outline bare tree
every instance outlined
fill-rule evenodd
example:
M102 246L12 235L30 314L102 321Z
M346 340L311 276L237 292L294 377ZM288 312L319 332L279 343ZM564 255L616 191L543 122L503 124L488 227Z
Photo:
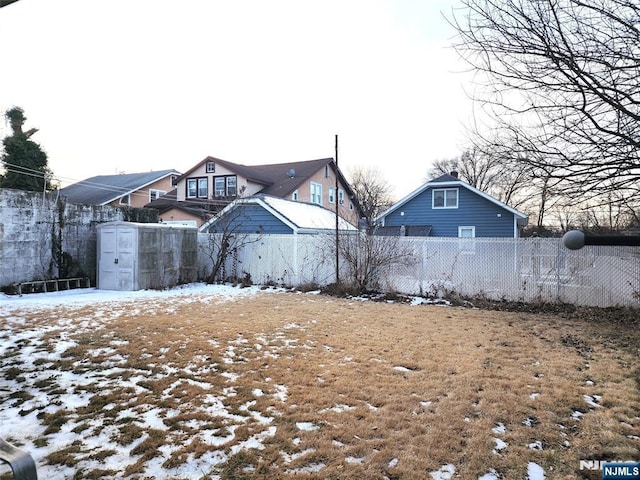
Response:
M476 127L476 144L509 144L513 154L537 168L544 168L550 179L560 179L572 197L584 199L615 190L628 198L639 192L640 167L640 2L632 0L462 0L463 8L454 12L450 21L460 36L455 48L476 72L479 85L474 95L499 135L488 135Z
M256 231L249 232L246 228L246 222L250 219L249 215L241 202L237 202L233 206L218 213L217 220L212 225L209 230L208 242L200 246L204 253L209 259L211 263L211 268L206 278L207 283L226 280L226 274L225 267L229 258L236 258L240 250L250 244L259 242L262 237L263 228L259 226Z
M367 232L371 233L375 227L375 219L385 210L393 204L391 185L386 181L384 176L381 171L373 167L367 167L359 166L349 170L348 174L350 183L364 214L364 220Z
M492 146L491 151L485 151L475 148L466 151L457 157L447 159L435 160L427 175L428 181L440 175L456 171L460 179L480 190L515 208L531 203L531 199L535 196L531 186L535 177L533 168L511 153L509 149Z
M341 277L344 284L354 289L359 293L380 289L383 283L385 275L391 267L399 265L404 266L409 266L416 263L416 258L411 248L398 236L378 236L363 232L346 232L340 234L340 240L338 250L343 267Z

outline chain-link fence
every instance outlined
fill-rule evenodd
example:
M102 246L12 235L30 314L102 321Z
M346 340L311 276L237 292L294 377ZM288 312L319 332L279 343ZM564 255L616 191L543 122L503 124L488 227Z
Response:
M395 241L408 253L411 261L390 266L377 272L378 282L387 290L410 294L443 295L453 292L468 296L484 296L491 299L530 302L566 302L578 305L606 307L619 305L640 306L640 247L588 246L574 252L563 247L560 239L533 238L513 239L489 238L440 238L396 237ZM230 255L225 265L224 277L242 278L249 275L253 283L298 286L311 283L325 285L335 281L335 237L331 235L264 235ZM209 260L203 252L206 247L208 234L200 234L200 267L202 272L206 272ZM339 268L342 282L348 266L342 263ZM381 236L380 241L390 241Z

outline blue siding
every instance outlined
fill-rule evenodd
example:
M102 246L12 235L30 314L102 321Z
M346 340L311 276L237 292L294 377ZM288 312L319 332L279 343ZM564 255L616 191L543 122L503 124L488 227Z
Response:
M251 204L239 206L228 212L226 216L216 224L212 225L208 231L212 233L219 232L224 230L223 223L228 229L228 231L234 231L240 233L290 234L293 234L293 229L259 205Z
M500 206L486 199L463 187L443 186L430 187L395 210L385 217L385 226L393 226L432 225L431 236L458 237L458 226L475 226L475 237L514 237L514 214ZM432 188L458 188L458 208L432 209ZM401 217L401 212L405 213Z

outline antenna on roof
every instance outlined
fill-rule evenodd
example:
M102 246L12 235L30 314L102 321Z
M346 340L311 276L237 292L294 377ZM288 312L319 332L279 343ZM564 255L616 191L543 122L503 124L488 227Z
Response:
M291 168L288 172L288 174L290 178L294 178L296 173L295 169Z

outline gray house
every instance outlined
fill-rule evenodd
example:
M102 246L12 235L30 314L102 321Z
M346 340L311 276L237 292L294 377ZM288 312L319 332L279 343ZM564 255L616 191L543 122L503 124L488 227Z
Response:
M377 220L379 226L378 233L382 235L430 236L446 237L519 237L521 229L528 224L528 216L512 208L489 195L460 180L455 172L441 176L426 183L405 197L381 214Z

